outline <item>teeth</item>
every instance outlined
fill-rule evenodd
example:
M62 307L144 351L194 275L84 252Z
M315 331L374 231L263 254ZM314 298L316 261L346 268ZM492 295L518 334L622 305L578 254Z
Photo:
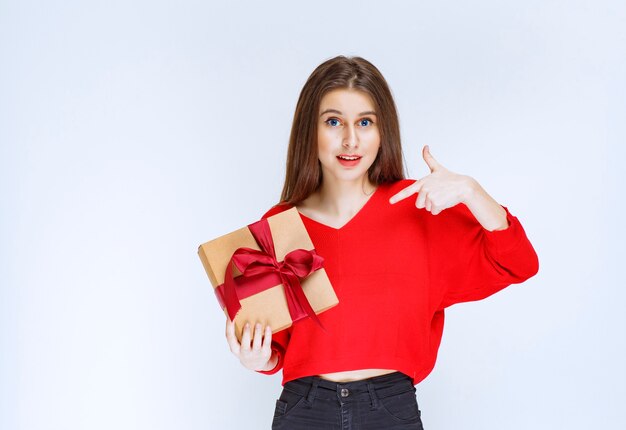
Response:
M352 161L359 159L361 157L353 156L355 157L339 156L337 157L345 160Z

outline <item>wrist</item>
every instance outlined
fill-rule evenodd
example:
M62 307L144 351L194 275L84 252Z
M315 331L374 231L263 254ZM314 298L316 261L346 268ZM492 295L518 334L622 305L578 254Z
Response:
M508 228L508 223L506 213L503 207L488 194L476 180L470 177L466 177L466 184L464 198L463 202L481 225L484 228L489 231L503 230Z
M478 194L481 188L479 183L474 178L465 175L463 178L463 184L462 189L461 202L468 206L469 206L475 201Z

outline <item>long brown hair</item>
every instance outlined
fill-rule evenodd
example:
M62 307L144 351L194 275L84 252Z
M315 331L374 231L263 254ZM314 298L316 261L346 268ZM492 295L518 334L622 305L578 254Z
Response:
M367 93L373 101L377 115L380 138L380 149L376 158L368 172L370 182L377 185L396 181L404 178L405 173L401 146L399 122L396 108L392 94L386 81L378 69L368 61L360 57L337 56L322 63L313 71L302 88L295 111L290 136L287 157L285 180L281 196L281 202L294 205L300 203L319 188L322 183L322 173L317 150L317 138L318 112L322 98L328 92L335 89L355 89Z

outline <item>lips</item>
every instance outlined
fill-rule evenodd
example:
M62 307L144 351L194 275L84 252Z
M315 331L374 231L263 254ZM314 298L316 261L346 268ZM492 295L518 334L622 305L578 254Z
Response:
M359 164L360 160L363 156L354 155L342 154L337 156L337 158L340 164L345 167L353 167Z
M355 161L363 157L361 156L356 155L340 154L342 155L338 155L337 158L348 161Z

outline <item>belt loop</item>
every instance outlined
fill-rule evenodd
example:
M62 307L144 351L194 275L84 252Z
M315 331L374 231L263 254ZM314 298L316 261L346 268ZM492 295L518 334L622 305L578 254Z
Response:
M371 401L371 410L376 410L378 407L378 398L376 394L374 386L370 379L367 382L368 390L370 395Z
M319 380L317 377L313 377L312 385L311 386L307 395L307 399L306 399L309 404L312 404L316 394L319 382Z

